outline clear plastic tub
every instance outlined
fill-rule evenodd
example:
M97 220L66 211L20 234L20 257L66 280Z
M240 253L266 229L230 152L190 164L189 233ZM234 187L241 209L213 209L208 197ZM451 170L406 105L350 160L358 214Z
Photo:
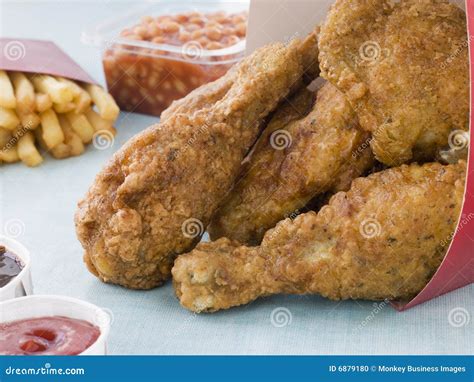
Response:
M103 52L104 73L109 91L123 110L131 111L159 116L175 99L181 98L197 87L221 77L234 64L244 56L245 48L245 34L249 1L217 2L173 2L168 1L153 3L136 9L124 15L108 20L83 32L82 41L100 47Z

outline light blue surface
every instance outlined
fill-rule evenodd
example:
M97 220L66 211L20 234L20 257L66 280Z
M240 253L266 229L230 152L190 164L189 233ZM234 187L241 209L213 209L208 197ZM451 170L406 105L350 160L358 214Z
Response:
M19 224L22 234L17 238L32 251L35 292L43 294L62 294L84 299L112 310L115 316L109 341L109 351L113 354L450 354L472 354L474 339L474 284L431 301L404 313L399 313L384 304L375 306L372 302L332 302L319 297L294 297L280 296L263 299L244 307L210 315L194 315L181 308L170 284L148 292L130 291L119 287L103 284L87 272L82 262L82 250L75 236L73 219L76 203L83 195L97 172L116 149L130 137L157 119L134 114L122 114L117 124L118 133L113 148L101 151L90 146L85 154L77 158L60 161L49 159L39 168L30 169L20 164L0 167L0 228L13 221ZM51 39L57 43L94 77L103 82L100 54L95 48L83 45L80 41L81 32L85 27L114 13L120 13L137 3L93 2L14 1L1 3L0 14L1 36ZM270 319L276 308L286 308L279 317L285 319L289 311L292 322L282 328ZM466 323L458 328L449 323L450 314L460 312ZM460 307L466 311L452 310Z

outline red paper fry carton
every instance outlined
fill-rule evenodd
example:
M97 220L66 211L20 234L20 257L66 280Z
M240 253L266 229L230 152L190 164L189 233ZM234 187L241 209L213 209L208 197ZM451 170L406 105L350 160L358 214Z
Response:
M0 69L11 71L16 71L54 75L88 83L96 83L96 81L54 43L50 41L10 38L2 38L0 40L0 48L3 54L0 57Z

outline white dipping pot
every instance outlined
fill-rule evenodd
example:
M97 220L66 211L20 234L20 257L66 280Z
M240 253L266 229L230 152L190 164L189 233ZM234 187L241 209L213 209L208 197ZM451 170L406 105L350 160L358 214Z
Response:
M11 299L0 303L0 323L4 323L14 321L26 319L53 316L62 316L86 321L96 326L100 329L100 334L97 340L88 348L78 355L105 355L107 352L107 339L109 334L112 316L103 309L86 301L64 296L52 295L35 295Z
M10 299L23 296L31 295L33 292L33 286L31 276L31 263L29 251L19 242L9 237L0 234L0 245L4 246L18 258L22 264L23 268L19 274L15 277L6 285L0 289L0 302Z

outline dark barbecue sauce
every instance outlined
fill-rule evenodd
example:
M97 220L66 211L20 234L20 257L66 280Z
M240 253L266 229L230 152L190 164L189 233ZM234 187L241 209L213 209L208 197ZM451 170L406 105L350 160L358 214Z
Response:
M23 266L20 260L11 252L7 250L4 246L0 245L0 288L6 285L15 277L21 272Z

